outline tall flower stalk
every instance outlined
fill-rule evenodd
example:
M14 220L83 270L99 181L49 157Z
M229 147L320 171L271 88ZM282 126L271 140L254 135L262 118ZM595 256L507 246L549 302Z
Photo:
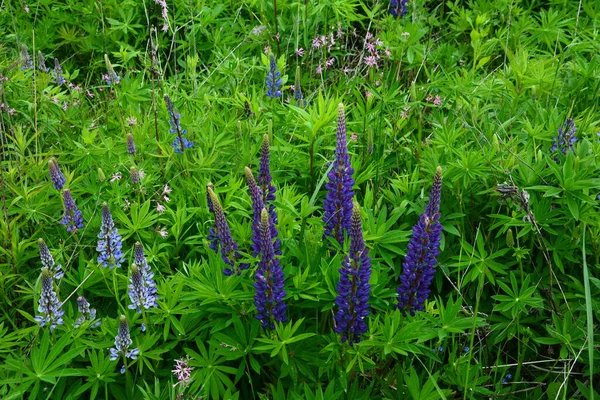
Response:
M42 315L38 315L34 318L40 327L49 326L50 331L52 331L59 325L65 324L62 318L64 311L59 308L63 305L59 300L54 288L53 279L54 272L43 266L41 276L41 293L38 308L38 312Z
M53 185L56 190L62 190L66 182L66 179L56 159L53 157L48 161L49 174Z
M126 317L123 315L121 315L117 334L115 338L115 347L109 349L111 355L109 359L113 361L117 359L122 355L125 362L127 358L135 360L139 354L139 349L135 348L129 351L129 347L131 346L132 342L130 335L129 326ZM124 373L126 368L124 364L121 368L121 373Z
M106 201L102 206L102 223L100 232L98 235L99 241L96 249L99 253L97 260L104 268L108 267L112 269L115 267L120 268L121 264L125 262L125 258L122 249L122 238L115 225Z
M66 226L67 232L71 232L76 233L78 229L82 229L84 225L84 219L82 213L75 204L73 198L69 189L65 189L63 192L64 214L60 222L61 224Z
M262 190L258 185L251 171L248 167L245 167L245 174L247 179L249 192L252 202L253 215L252 232L252 243L253 255L256 256L260 253L260 228L261 214L264 204Z
M48 247L43 239L39 237L38 242L38 246L40 257L42 264L42 269L46 268L53 273L53 279L59 279L63 277L64 273L61 265L56 265L54 259L50 252Z
M563 125L558 129L558 135L554 137L554 142L551 148L551 152L556 154L554 158L558 163L558 156L557 151L559 151L565 156L569 151L574 152L574 145L578 140L576 136L577 129L574 120L571 118L567 118Z
M284 274L278 258L275 257L268 212L265 208L261 211L260 230L260 260L256 269L254 286L256 290L254 298L254 302L257 309L257 318L261 323L264 328L274 329L274 323L287 321L286 313L288 308L283 301L286 295L284 288Z
M403 271L400 277L400 286L397 290L398 296L398 307L405 315L409 313L414 316L416 311L424 310L424 304L430 293L430 286L434 276L441 238L442 226L439 221L440 215L439 211L441 198L442 178L442 169L438 166L436 170L428 204L425 211L420 217L418 222L413 228L413 233L408 246L408 250L403 265Z
M350 248L342 263L340 271L340 279L337 286L338 295L335 302L338 308L335 318L335 332L341 334L343 342L348 341L350 345L359 342L362 334L367 331L367 325L365 319L369 313L369 303L370 289L369 280L371 273L371 261L363 237L359 204L354 201L352 217L352 225L350 233Z
M269 134L264 134L261 149L261 154L259 170L257 180L262 193L263 203L269 214L270 227L271 231L271 236L274 241L274 250L276 255L281 255L280 245L280 241L278 238L278 232L277 228L278 218L275 206L273 202L276 200L276 189L272 182L272 179L270 167L270 149Z
M270 66L267 75L266 79L267 91L266 96L273 98L277 98L282 97L281 89L282 85L281 74L278 68L277 62L274 55L270 54L269 56L270 60Z
M347 136L344 106L341 103L338 108L338 121L337 128L335 157L332 167L328 174L328 181L325 185L327 192L324 204L324 212L323 219L325 226L325 231L323 237L324 242L329 237L335 238L342 247L344 239L344 234L350 234L353 204L352 201L354 194L352 187L354 183L352 176L354 171L351 165L350 159L347 148Z
M174 109L174 105L172 101L168 95L165 95L164 98L166 106L170 116L169 122L171 126L170 133L176 135L175 140L170 144L174 149L175 153L183 153L186 148L192 148L194 143L183 136L187 133L187 130L181 127L181 115Z

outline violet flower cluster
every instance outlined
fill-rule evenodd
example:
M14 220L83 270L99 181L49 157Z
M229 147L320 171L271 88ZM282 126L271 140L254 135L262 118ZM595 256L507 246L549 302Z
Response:
M38 69L42 72L48 73L50 70L46 65L45 59L41 51L38 51Z
M179 153L182 154L186 148L192 148L194 143L183 136L187 133L187 129L182 129L181 124L181 115L174 109L174 105L172 101L168 95L165 95L164 98L166 106L170 116L170 120L169 122L171 126L170 133L177 136L171 144L174 149L175 153Z
M123 315L121 315L117 334L114 343L115 347L109 349L110 353L110 360L113 361L121 356L135 360L139 354L139 349L135 348L129 351L129 347L132 343L128 323L126 317ZM125 373L125 366L123 365L121 369L121 373Z
M24 70L31 69L33 68L33 62L28 52L28 51L27 47L23 44L21 46L21 53L22 57L20 70Z
M341 334L343 342L348 341L350 345L360 342L361 335L366 332L368 328L365 319L369 313L369 306L370 288L369 281L371 273L371 261L363 237L360 209L358 203L354 202L350 235L350 245L349 254L344 257L340 271L340 279L337 286L338 295L335 300L338 310L334 317L335 323L334 331Z
M79 328L86 320L93 321L96 317L96 309L91 308L89 303L84 296L78 296L77 300L78 308L79 313L81 314L74 324L74 328ZM101 320L97 320L91 325L91 329L97 327L101 324Z
M441 238L442 226L439 221L440 215L439 211L441 198L442 178L442 169L438 166L435 174L428 204L425 211L413 229L413 233L408 245L408 250L403 265L403 271L400 277L400 286L397 290L398 296L398 307L405 316L407 312L414 316L416 311L424 310L424 304L430 293L430 286L434 276Z
M130 284L128 293L132 304L127 307L131 309L136 309L138 313L142 313L142 309L149 309L157 306L157 291L156 284L154 280L154 275L148 264L144 253L142 243L136 242L134 250L134 263L131 268Z
M63 75L63 71L61 66L60 63L56 57L54 60L54 69L53 73L54 77L54 82L59 85L66 83L66 81Z
M222 259L228 267L223 270L223 274L229 276L235 273L240 275L243 270L248 268L248 264L241 263L237 263L237 260L240 256L237 243L233 238L227 221L223 209L211 183L208 183L207 188L209 199L208 208L212 209L215 220L214 227L209 234L210 246L216 253L219 246Z
M252 245L253 255L256 256L260 253L260 222L262 209L265 208L263 199L262 190L258 185L251 171L248 167L245 167L245 174L247 179L249 192L252 203L253 214L252 231Z
M64 311L59 308L63 305L59 300L54 288L53 279L54 272L43 266L41 276L41 293L38 308L38 312L42 314L35 317L35 321L38 322L40 327L49 326L50 331L52 331L59 325L65 324L62 318Z
M281 74L278 68L277 62L273 54L270 54L270 66L269 71L266 78L267 92L266 96L273 98L278 98L282 96L281 88L282 86Z
M64 276L64 272L61 265L56 264L45 242L42 238L38 238L38 246L40 257L42 264L42 269L47 268L53 275L53 279L59 279Z
M118 85L120 82L120 77L115 71L109 59L107 54L104 55L107 69L107 74L102 74L102 78L106 83L109 86Z
M61 224L66 226L67 232L71 232L76 233L78 229L82 229L84 225L84 219L82 213L75 204L73 198L69 189L65 189L63 192L64 214L60 222Z
M108 267L112 269L115 267L120 268L121 264L125 262L125 258L122 249L122 238L115 226L111 213L106 202L104 202L102 206L102 223L100 232L98 235L99 241L96 249L99 253L97 260L104 268Z
M56 159L53 157L48 161L49 174L54 187L57 190L62 190L66 182L66 179Z
M567 118L563 125L558 129L558 135L554 137L554 142L551 148L551 152L555 153L559 150L564 156L570 151L574 151L574 145L578 140L576 134L577 129L574 122L573 118ZM558 162L558 155L556 155L554 159Z
M131 133L127 133L126 138L126 144L127 152L131 155L135 155L136 151L136 148L133 135Z
M395 17L401 17L407 14L408 10L408 0L390 0L390 6L389 10L391 14Z
M278 222L278 218L275 206L273 202L276 200L276 189L272 182L272 178L270 170L270 146L268 134L264 134L262 142L260 164L257 179L262 192L263 204L269 214L271 236L274 241L274 250L276 255L281 255L280 245L280 241L278 238L278 231L276 227Z
M256 290L254 301L257 311L256 317L261 323L264 328L274 329L274 321L283 322L287 321L286 313L287 309L286 305L283 301L286 295L284 288L284 274L278 258L275 256L268 212L264 207L261 212L260 229L260 251L259 255L260 259L255 274L255 281L254 286Z
M343 104L340 104L338 110L338 124L337 128L335 158L332 167L328 174L328 181L325 185L327 192L324 204L324 211L323 220L325 224L325 231L323 237L324 242L329 237L335 238L342 247L344 240L344 234L350 234L354 193L352 189L354 182L352 178L353 170L347 148L347 138L344 108Z

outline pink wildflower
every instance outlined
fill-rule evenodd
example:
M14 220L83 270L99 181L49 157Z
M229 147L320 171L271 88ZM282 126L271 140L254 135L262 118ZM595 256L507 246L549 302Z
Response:
M319 74L321 74L323 71L322 65L320 64L319 64L316 69L316 73Z
M122 175L121 172L117 172L113 174L111 179L110 182L112 183L114 182L122 179Z
M133 126L137 125L137 119L135 117L131 116L127 118L127 122L129 126Z
M166 210L165 206L161 204L158 201L157 204L156 211L160 214L164 213Z
M303 57L304 53L305 53L305 49L303 48L299 48L301 49L297 49L296 52L297 56L302 57Z
M178 382L173 385L174 387L178 385L185 386L191 382L191 373L193 368L188 365L190 360L189 355L186 355L186 358L178 359L180 360L175 360L175 369L170 372L174 373L178 380Z
M29 5L25 5L24 7L24 11L27 13L31 12L30 11L29 7L27 6Z
M332 67L335 61L335 60L333 57L331 58L330 59L326 61L326 67L328 68Z
M357 142L358 138L358 134L354 133L352 133L351 136L351 141Z
M321 47L321 44L318 37L316 37L315 39L314 37L312 44L314 48L318 48Z
M437 106L441 105L443 101L440 97L439 95L436 95L434 100L433 103L433 104Z
M365 58L365 64L369 67L377 67L377 60L375 56L368 56L366 57Z
M162 238L166 238L168 237L168 233L164 227L159 227L161 228L157 228L157 231Z

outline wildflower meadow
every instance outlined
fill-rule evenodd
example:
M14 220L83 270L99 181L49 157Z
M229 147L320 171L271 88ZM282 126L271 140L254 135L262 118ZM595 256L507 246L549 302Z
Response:
M600 399L600 3L595 0L359 0L215 2L211 0L79 0L75 1L23 0L0 3L0 399L230 400L507 399Z

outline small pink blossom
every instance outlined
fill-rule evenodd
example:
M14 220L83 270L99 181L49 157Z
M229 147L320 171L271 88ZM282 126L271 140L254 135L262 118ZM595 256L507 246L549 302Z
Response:
M346 75L351 72L351 69L349 67L345 66L343 69L343 71Z
M169 184L165 184L163 191L163 194L168 194L172 192L172 189L167 185Z
M191 382L191 375L193 368L189 366L190 357L187 354L186 357L175 361L175 369L171 371L177 378L178 382L173 385L175 387L178 385L185 386Z
M305 49L303 48L299 48L301 49L296 49L296 53L299 57L303 57L304 53L305 55Z
M350 138L351 140L352 141L357 142L358 138L358 134L354 133L352 133Z
M314 37L312 44L314 48L318 48L321 47L321 44L318 37L316 37L315 39Z
M373 35L369 32L368 31L365 37L366 40L369 40L373 38Z
M316 69L316 73L319 74L321 74L323 71L322 65L320 64L319 64Z
M7 111L10 116L11 114L11 116L15 114L16 110L13 108L9 108L11 109L7 109L9 110Z
M367 99L369 99L373 97L373 95L370 91L366 90L368 91L365 91L365 95Z
M25 5L24 7L24 11L27 13L31 12L30 11L29 7L27 6L29 5Z
M136 126L137 124L137 119L135 117L131 116L127 118L127 122L129 126Z
M437 106L441 105L443 101L439 95L436 95L434 100L433 103L433 104Z
M407 119L408 117L408 113L410 109L410 107L408 106L406 106L401 113L401 118L403 119Z
M113 174L111 179L110 182L112 183L114 182L122 179L122 175L121 172L117 172Z
M160 214L164 213L166 209L164 205L163 205L158 202L157 201L156 211Z
M392 55L390 50L388 49L390 48L386 48L385 51L386 58L387 57L391 57L391 55Z
M93 98L96 96L88 90L86 90L86 93L88 97Z
M335 60L333 57L331 58L330 59L326 61L326 67L328 68L332 67L335 61Z
M268 54L267 55L269 54L271 50L270 46L265 46L263 50L264 54Z
M159 233L160 236L164 238L168 237L168 233L164 227L160 227L155 230Z
M366 57L365 58L365 64L369 67L377 67L377 60L375 56L368 56Z

